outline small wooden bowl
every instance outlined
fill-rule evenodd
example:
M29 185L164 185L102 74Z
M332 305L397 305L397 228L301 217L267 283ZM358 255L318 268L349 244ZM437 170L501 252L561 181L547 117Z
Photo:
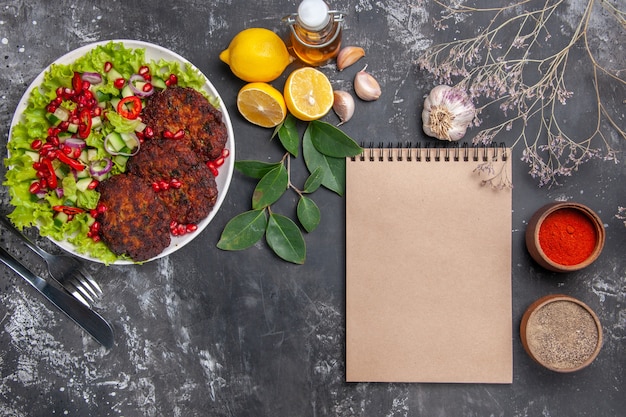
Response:
M531 358L546 368L556 372L567 373L580 370L591 364L600 352L603 334L601 324L597 316L585 303L567 295L555 294L542 297L530 305L522 317L520 328L520 334L523 347Z
M599 256L603 248L605 240L605 232L603 224L600 218L593 210L582 204L570 202L554 202L546 205L542 207L533 214L526 229L525 238L527 248L532 258L541 266L553 272L570 272L579 270L586 267L595 261ZM540 241L540 230L543 223L549 215L563 209L571 209L583 214L589 221L595 231L595 246L587 258L578 263L571 265L561 264L548 257L541 246Z

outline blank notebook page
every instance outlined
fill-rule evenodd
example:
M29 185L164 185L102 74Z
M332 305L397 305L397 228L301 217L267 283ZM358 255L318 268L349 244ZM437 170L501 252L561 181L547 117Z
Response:
M503 148L411 149L366 149L363 158L346 159L346 381L396 382L512 383L511 228L511 188L498 189L481 183L491 175L510 176L510 152ZM494 171L486 175L477 168L488 166Z

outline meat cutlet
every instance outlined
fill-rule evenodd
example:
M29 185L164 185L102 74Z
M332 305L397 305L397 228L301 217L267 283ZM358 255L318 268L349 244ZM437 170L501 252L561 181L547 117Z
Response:
M182 224L196 223L208 216L216 202L218 193L217 185L214 176L206 165L188 145L185 141L174 139L154 139L145 141L137 155L130 159L127 166L127 172L142 178L148 184L157 190L157 195L165 204L172 220Z
M141 179L131 174L119 174L111 177L101 182L96 189L101 193L99 203L107 209L100 211L96 218L100 225L100 236L109 249L118 255L127 255L135 262L146 261L158 255L169 246L171 240L169 227L170 217L166 206L158 197L152 188Z
M171 87L154 94L147 99L146 105L142 112L142 121L154 131L155 137L160 138L167 132L174 134L182 129L185 133L183 140L189 143L190 147L199 155L203 162L218 158L225 146L227 139L227 130L220 111L215 108L200 92L188 87Z

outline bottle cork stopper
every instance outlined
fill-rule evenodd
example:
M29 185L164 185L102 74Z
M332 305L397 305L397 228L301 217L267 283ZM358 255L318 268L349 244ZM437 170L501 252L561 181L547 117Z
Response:
M327 25L330 18L328 5L323 0L303 0L298 7L298 20L302 27L310 31L317 31L322 29Z

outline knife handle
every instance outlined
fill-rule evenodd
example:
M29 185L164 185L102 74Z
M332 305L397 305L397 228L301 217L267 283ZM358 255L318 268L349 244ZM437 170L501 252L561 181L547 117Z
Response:
M38 276L31 271L9 253L4 248L0 247L0 260L23 278L43 295L74 322L85 330L106 348L111 348L114 343L114 338L111 326L98 314L67 293L55 287L50 285L42 278Z

